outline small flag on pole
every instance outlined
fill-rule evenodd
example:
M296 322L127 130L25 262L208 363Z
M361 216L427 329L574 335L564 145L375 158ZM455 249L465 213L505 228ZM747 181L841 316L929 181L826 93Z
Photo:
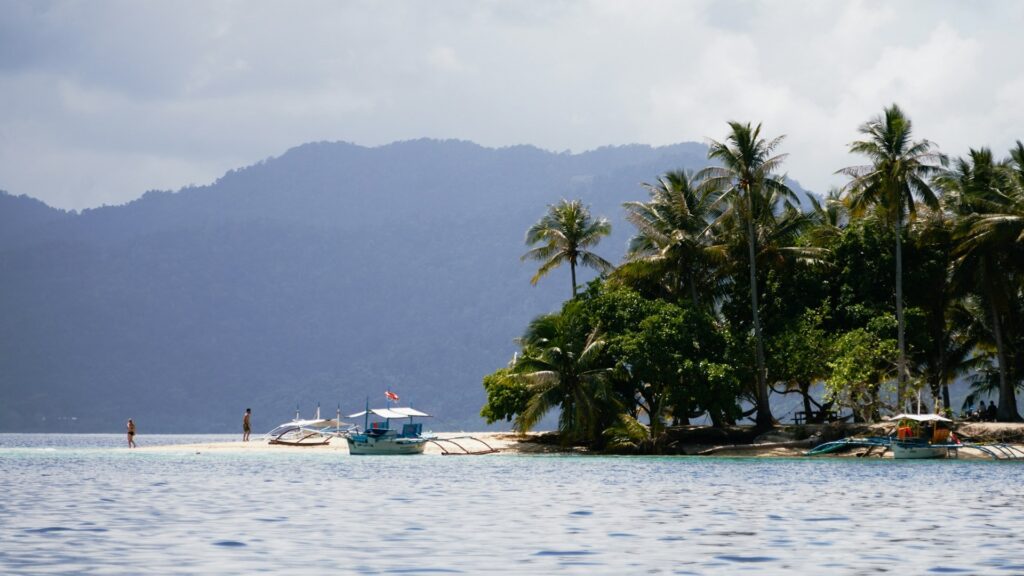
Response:
M386 398L391 401L397 401L399 400L399 396L395 393L390 391L386 391L385 394Z

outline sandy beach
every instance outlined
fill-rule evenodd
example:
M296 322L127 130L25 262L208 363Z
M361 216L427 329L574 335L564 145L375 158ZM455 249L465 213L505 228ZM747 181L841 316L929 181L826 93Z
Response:
M141 446L135 450L147 452L191 452L199 454L208 453L294 453L299 452L348 454L347 442L341 438L333 438L328 445L294 446L271 444L261 436L255 436L248 442L236 441L156 446ZM488 447L498 450L497 454L541 453L562 451L556 446L527 441L531 438L537 437L540 433L533 433L522 435L507 432L437 433L438 438L452 440L470 451L477 451ZM443 455L443 450L438 444L428 443L424 454ZM449 452L458 453L458 449L446 442ZM465 439L468 435L482 442Z
M456 441L470 452L490 448L498 450L493 455L587 453L586 449L562 447L549 438L545 441L540 439L547 433L533 432L523 435L510 432L451 432L438 434L438 438ZM272 444L260 435L248 442L236 441L154 446L141 446L135 450L146 452L187 452L199 454L234 453L329 453L348 454L347 442L340 438L335 438L327 445L298 447ZM733 447L707 444L687 444L682 448L685 454L694 455L713 448L713 455L721 457L780 458L802 457L811 446L781 446L788 438L784 433L773 432L770 437L759 438L752 444ZM1024 424L966 423L959 428L964 434L977 437L980 442L1005 441L1024 454L1024 444L1019 441ZM888 424L876 424L859 431L857 435L886 435ZM978 450L963 449L958 452L958 459L992 459ZM860 448L818 458L849 457L862 457L866 449ZM441 445L429 443L424 452L428 455L444 455ZM451 453L459 453L458 449L449 443L443 443ZM883 454L881 458L892 458L892 451ZM879 458L877 451L869 457ZM469 440L468 435L480 441Z

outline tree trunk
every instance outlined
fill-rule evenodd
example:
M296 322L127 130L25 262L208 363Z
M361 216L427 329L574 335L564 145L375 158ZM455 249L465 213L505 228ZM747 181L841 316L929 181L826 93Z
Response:
M898 327L898 364L897 397L898 411L905 411L906 389L906 369L904 323L902 293L902 247L901 240L902 218L902 207L901 205L896 217L896 280L895 284L896 302L896 312Z
M757 383L756 398L757 408L756 427L761 428L771 428L774 424L774 419L771 413L765 369L765 360L759 315L758 292L756 274L756 253L753 218L753 208L751 194L751 190L747 189L748 212L747 217L751 304L754 331L757 371Z
M948 345L951 339L946 328L944 328L940 339L941 345L939 352L939 358L938 365L935 376L935 386L933 389L933 394L941 391L941 399L943 408L947 410L950 409L950 402L948 386L945 375L947 373L946 369L946 365L948 361L947 354ZM936 395L936 404L937 406L940 398ZM943 326L946 326L945 317L943 320Z
M692 269L689 272L689 285L691 296L695 309L699 308L699 301L696 287L695 276Z
M1005 422L1013 422L1021 420L1017 411L1015 394L1014 389L1007 377L1007 368L1000 320L994 297L993 290L989 285L989 299L993 330L997 351L997 359L999 367L1000 388L999 393L999 405L997 415L997 420Z
M574 299L577 294L577 289L576 274L575 270L576 266L576 262L574 258L571 258L570 261L571 279L572 285L572 295Z

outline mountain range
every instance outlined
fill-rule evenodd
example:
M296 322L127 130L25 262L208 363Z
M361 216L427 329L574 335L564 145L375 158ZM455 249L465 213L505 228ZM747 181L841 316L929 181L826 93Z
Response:
M297 407L307 418L319 402L324 416L361 410L365 403L383 405L385 389L436 417L428 426L438 430L483 429L478 412L485 400L480 378L507 363L515 349L513 342L534 315L555 310L571 292L568 270L558 270L531 286L536 263L520 261L525 230L558 200L579 198L613 223L613 233L595 249L610 261L620 262L633 229L623 221L622 202L648 198L640 182L651 182L667 170L705 167L707 148L696 142L657 147L638 145L607 147L583 153L555 153L528 146L488 148L464 141L414 140L371 148L340 142L305 143L279 156L228 173L210 185L149 192L127 204L70 212L52 208L30 197L0 194L0 431L120 431L130 416L144 432L230 432L239 429L244 408L252 407L257 432L292 418Z

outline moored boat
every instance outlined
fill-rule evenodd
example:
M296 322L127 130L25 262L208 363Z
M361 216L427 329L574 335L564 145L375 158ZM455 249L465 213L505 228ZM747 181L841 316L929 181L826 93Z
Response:
M336 419L324 419L320 417L320 409L318 405L314 418L310 419L301 419L297 408L295 417L292 421L279 425L263 436L269 444L302 447L327 446L332 438L344 436L355 427L340 420L340 407Z
M955 451L959 445L950 441L952 433L952 420L935 414L899 414L889 419L898 423L896 437L892 444L893 457L897 459L913 459L946 458L951 450Z
M820 444L804 454L812 456L841 453L857 448L866 448L856 456L883 456L891 450L894 459L922 459L959 458L962 452L973 453L974 457L983 456L998 460L1011 460L1024 459L1024 452L1017 446L1000 442L965 442L953 432L954 421L937 415L923 414L899 414L888 419L897 422L896 432L889 436L849 437Z
M359 432L351 432L345 435L351 455L399 455L422 454L427 443L434 440L434 435L422 432L422 423L412 421L416 417L429 417L430 415L410 407L369 408L348 417L353 418L364 417L364 429ZM402 424L400 429L392 428L391 421L409 419ZM383 420L370 423L368 419L371 414Z

